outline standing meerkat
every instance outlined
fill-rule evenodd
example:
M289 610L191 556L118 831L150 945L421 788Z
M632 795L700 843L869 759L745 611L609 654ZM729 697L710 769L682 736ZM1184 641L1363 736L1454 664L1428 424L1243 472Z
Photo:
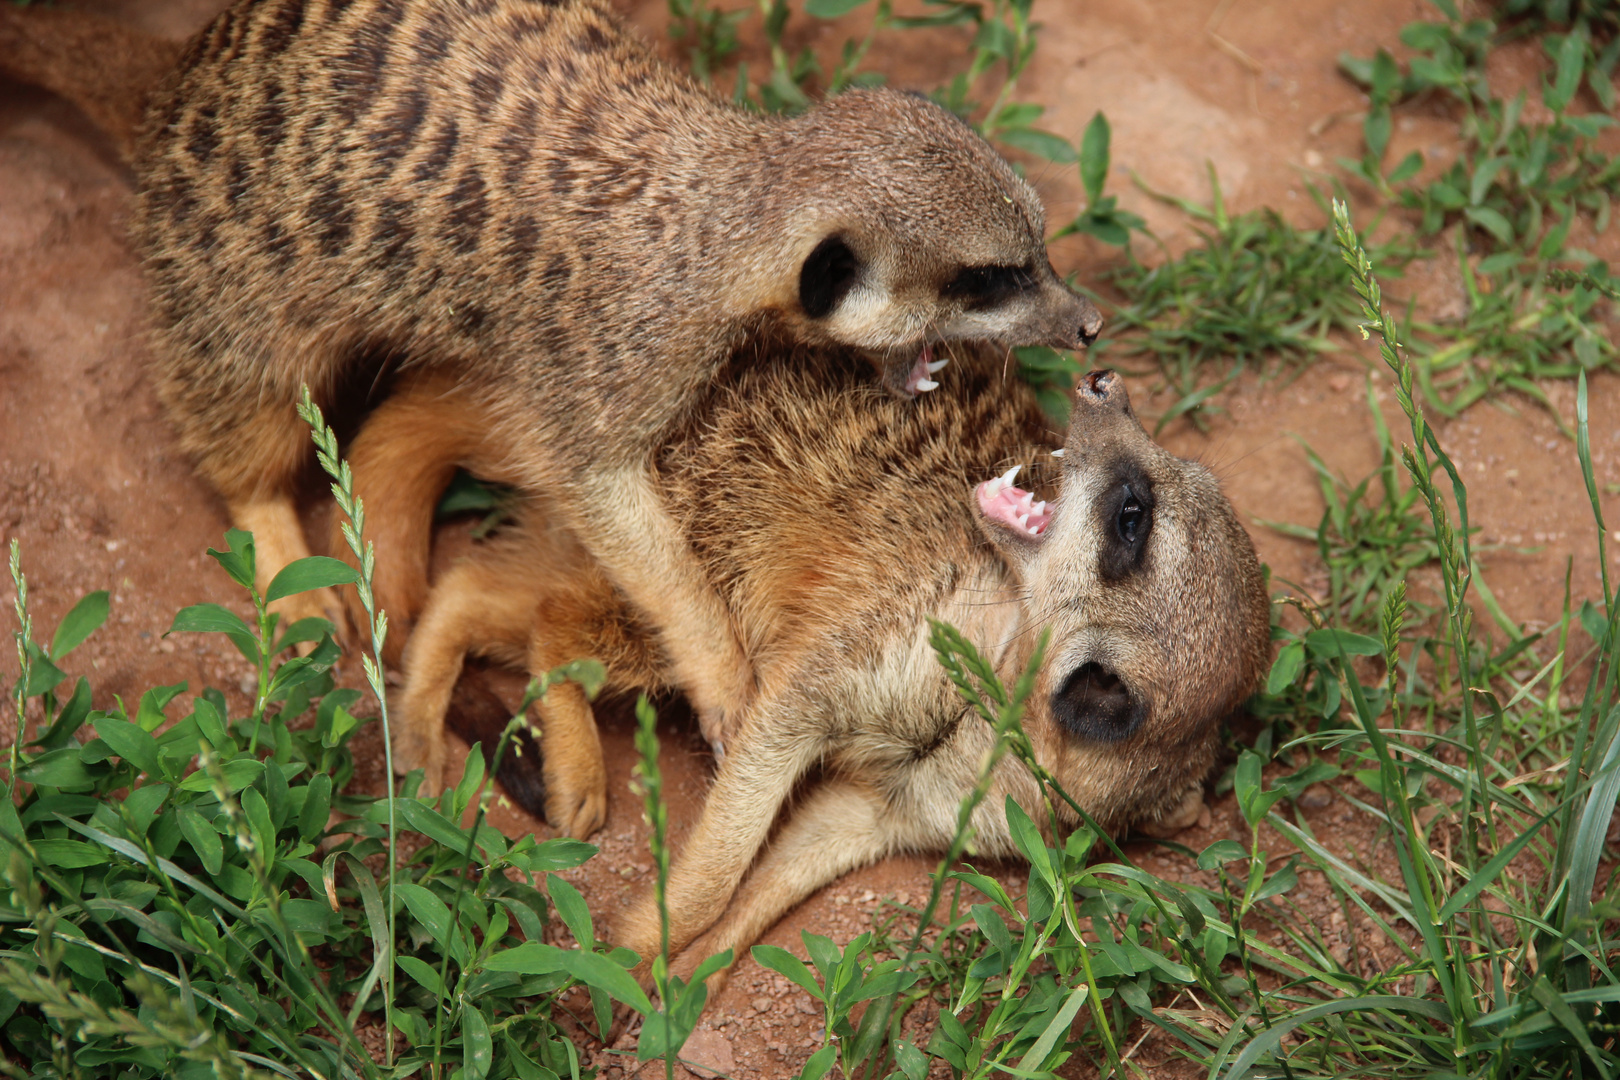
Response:
M948 620L983 649L1009 687L1027 664L1042 628L1053 635L1024 722L1039 758L1106 829L1174 820L1198 804L1218 747L1219 726L1254 690L1269 660L1269 604L1253 546L1211 472L1154 444L1135 417L1121 379L1098 371L1082 380L1060 459L1032 393L985 350L968 350L950 383L913 407L872 391L857 360L838 350L807 350L746 362L659 455L659 487L712 584L733 612L762 684L670 877L671 947L677 951L713 925L689 956L745 947L784 912L838 874L893 852L943 850L992 735L955 692L928 644L929 619ZM539 673L582 655L602 659L619 688L659 688L680 683L643 619L543 505L524 504L517 525L453 566L434 587L406 654L404 693L396 704L396 745L442 769L444 708L469 650ZM538 710L548 820L580 837L602 822L604 769L588 702L575 687L556 687ZM357 483L392 474L391 461L418 452L408 433L425 427L454 433L462 459L479 469L480 404L429 378L404 387L371 418L350 449ZM974 821L983 853L1015 855L1002 806L1010 793L1035 815L1035 782L1009 758ZM647 957L658 949L659 922L649 897L629 914L615 939ZM438 491L392 489L374 499L385 518L399 497L431 506ZM1020 461L1034 478L1027 490L1014 484ZM809 779L804 796L783 812L792 792Z
M327 409L363 399L392 372L418 366L447 371L478 400L520 486L554 494L553 507L661 638L713 741L753 692L753 676L727 613L651 485L652 452L684 419L719 367L750 334L858 349L902 396L932 387L937 347L957 339L1080 349L1099 333L1101 316L1054 273L1045 250L1043 209L1033 189L959 118L916 94L852 89L790 120L727 105L665 65L596 0L238 0L195 38L150 102L132 151L138 193L131 228L150 286L159 387L189 452L257 543L262 581L307 551L293 493L312 456L294 404L304 383ZM378 595L399 626L414 605L379 573ZM293 604L333 609L334 598L307 594Z

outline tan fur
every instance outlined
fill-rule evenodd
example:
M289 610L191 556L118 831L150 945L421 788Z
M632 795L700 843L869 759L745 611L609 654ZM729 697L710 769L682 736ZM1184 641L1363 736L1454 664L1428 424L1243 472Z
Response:
M1092 373L1081 385L1061 465L1032 396L991 353L969 352L949 385L913 407L875 393L849 358L827 351L763 357L740 372L660 455L660 489L729 609L763 682L670 877L671 944L691 956L746 946L786 910L836 875L892 852L941 850L991 737L954 692L927 643L929 617L950 621L981 646L1008 686L1026 664L1043 626L1053 635L1024 723L1039 758L1106 829L1183 815L1214 760L1219 721L1241 705L1264 671L1269 649L1268 604L1252 546L1209 471L1155 446L1132 414L1122 383L1110 373ZM551 647L540 666L575 655L602 655L620 687L677 680L649 649L623 648L635 635L634 609L577 561L585 554L558 531L535 527L540 512L435 587L407 658L404 724L419 743L438 741L453 665L419 666L417 657L490 641L486 609L532 603L531 651ZM976 483L1022 461L1056 509L1044 537L1019 536L978 511ZM1009 794L1042 821L1034 781L1009 758L974 820L977 849L989 857L1015 855L1002 807ZM1110 699L1077 689L1089 669L1117 679L1144 711L1139 724L1115 723L1099 710ZM659 925L649 897L628 914L615 939L646 956L657 948ZM1151 528L1133 549L1118 531L1124 484L1151 498ZM817 781L770 833L791 793L808 776ZM555 722L581 732L587 719L569 703Z
M0 4L0 71L20 81L44 87L73 100L93 123L109 135L127 159L133 152L136 133L142 121L147 93L174 71L182 46L107 20L77 13L39 8L25 10L14 3Z
M713 739L751 696L755 678L730 619L660 500L650 474L652 452L678 427L737 345L756 333L856 348L902 393L923 350L951 339L1082 347L1101 327L1096 310L1059 280L1046 258L1043 213L1035 192L964 123L926 99L889 90L851 90L789 120L733 108L665 67L597 0L238 0L187 47L177 72L154 93L133 159L139 186L131 233L144 257L153 303L160 389L188 449L231 508L283 533L259 538L262 552L295 555L305 547L291 526L294 485L310 459L307 436L293 409L302 383L325 405L353 409L401 369L420 365L452 373L479 399L525 490L554 492L554 508L661 636ZM298 605L332 608L332 598L304 594ZM402 631L414 613L391 612ZM280 567L261 557L265 580Z

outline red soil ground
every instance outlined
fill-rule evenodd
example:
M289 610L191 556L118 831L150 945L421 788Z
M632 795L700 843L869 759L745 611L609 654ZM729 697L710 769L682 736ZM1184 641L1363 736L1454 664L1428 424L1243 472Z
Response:
M222 640L161 637L181 605L239 599L203 552L228 526L221 504L181 456L147 379L139 275L123 235L131 182L109 145L72 106L34 89L0 81L0 540L20 539L36 627L49 628L86 591L113 591L111 623L69 659L68 672L91 677L99 706L159 684L221 685L242 707L247 668ZM1205 161L1213 162L1234 210L1270 205L1301 225L1321 222L1303 186L1340 156L1358 156L1362 95L1335 68L1339 52L1365 55L1432 10L1418 0L1246 0L1218 6L1166 0L1040 0L1041 45L1019 96L1050 107L1043 126L1075 139L1098 108L1113 122L1114 170L1109 186L1175 248L1193 242L1184 218L1129 185L1132 170L1158 190L1206 201ZM1572 443L1537 404L1514 396L1476 406L1438 431L1469 482L1472 517L1482 528L1484 575L1511 618L1541 628L1559 618L1566 560L1572 560L1576 599L1599 594L1596 538ZM1180 420L1162 436L1169 448L1214 466L1242 517L1316 524L1323 504L1300 439L1354 482L1373 469L1379 452L1361 387L1370 366L1392 432L1405 430L1373 350L1349 341L1292 382L1243 380L1204 434ZM819 1039L819 1022L803 993L745 958L708 1012L692 1054L737 1077L794 1076ZM650 866L638 805L629 792L630 726L624 714L604 716L610 774L610 821L596 838L603 854L576 875L602 921L647 882ZM782 921L764 940L798 950L801 928L846 940L862 930L882 898L922 899L933 858L895 858L833 883ZM868 63L900 86L934 87L967 62L965 31L880 40ZM713 763L690 728L665 725L665 764L676 842L699 808ZM1620 520L1620 376L1600 374L1591 384L1594 460L1609 522ZM207 20L218 0L86 0L84 7L174 38ZM1370 861L1372 825L1329 791L1307 812L1318 832L1354 860ZM1255 543L1276 577L1311 587L1325 580L1314 547L1251 524ZM1441 110L1400 116L1391 161L1417 147L1446 162L1454 131ZM1412 289L1430 312L1460 304L1461 284L1440 258L1391 288L1399 298ZM1362 928L1344 925L1319 874L1307 872L1292 896L1310 918L1345 941ZM1178 839L1193 848L1246 833L1229 797L1211 798L1205 819ZM1055 223L1077 211L1080 191L1072 170L1030 165ZM1113 252L1081 238L1055 248L1057 267L1091 281ZM1537 55L1523 49L1503 56L1492 73L1507 85L1533 84ZM1151 1037L1132 1050L1152 1075L1184 1074L1169 1046ZM1151 419L1173 402L1145 375L1130 382L1138 411ZM1193 876L1180 858L1141 844L1132 853L1165 877ZM648 36L664 42L662 2L645 0L628 12ZM358 744L363 776L381 782L380 745L371 737ZM1566 422L1573 422L1574 386L1555 382L1544 387ZM496 823L511 833L545 826L505 808ZM831 50L851 28L827 26L809 45ZM1620 246L1614 235L1582 242L1615 262ZM8 601L0 615L0 634L16 629ZM10 739L10 713L0 723L0 743Z

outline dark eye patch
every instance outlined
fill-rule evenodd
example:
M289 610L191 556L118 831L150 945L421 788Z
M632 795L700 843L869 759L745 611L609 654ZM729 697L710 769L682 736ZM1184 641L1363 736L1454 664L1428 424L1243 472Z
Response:
M827 317L842 300L854 284L860 269L860 262L843 238L835 235L824 238L806 259L801 269L799 288L801 306L810 317L818 319Z
M1121 471L1098 505L1099 520L1097 524L1101 538L1099 572L1105 580L1115 581L1123 579L1140 569L1145 559L1148 538L1152 530L1155 501L1151 481L1136 468Z
M943 297L959 301L972 310L993 307L1018 294L1032 289L1035 285L1034 274L1026 267L988 265L964 267L940 290Z

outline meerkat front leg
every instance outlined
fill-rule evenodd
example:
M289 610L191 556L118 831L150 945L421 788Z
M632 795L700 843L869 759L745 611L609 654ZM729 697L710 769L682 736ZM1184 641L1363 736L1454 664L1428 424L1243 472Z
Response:
M578 492L570 510L581 517L587 547L634 607L658 630L673 669L672 681L687 693L699 718L703 737L720 751L737 728L755 690L754 670L740 643L730 613L706 577L694 551L662 501L646 466L633 466L592 473L586 490Z
M853 782L834 780L818 785L801 806L795 806L757 865L751 870L717 924L687 947L673 967L685 978L706 958L731 948L734 962L742 958L738 952L759 939L778 919L818 889L847 872L881 859L897 846L892 810L876 791ZM710 995L718 993L729 976L729 967L708 981Z
M753 708L721 766L698 821L673 864L666 892L671 953L676 954L724 913L794 785L826 747L823 733L802 722L803 702L797 695ZM651 961L660 946L660 921L654 898L649 890L625 917L615 940L643 958L635 973L644 981L649 977Z

